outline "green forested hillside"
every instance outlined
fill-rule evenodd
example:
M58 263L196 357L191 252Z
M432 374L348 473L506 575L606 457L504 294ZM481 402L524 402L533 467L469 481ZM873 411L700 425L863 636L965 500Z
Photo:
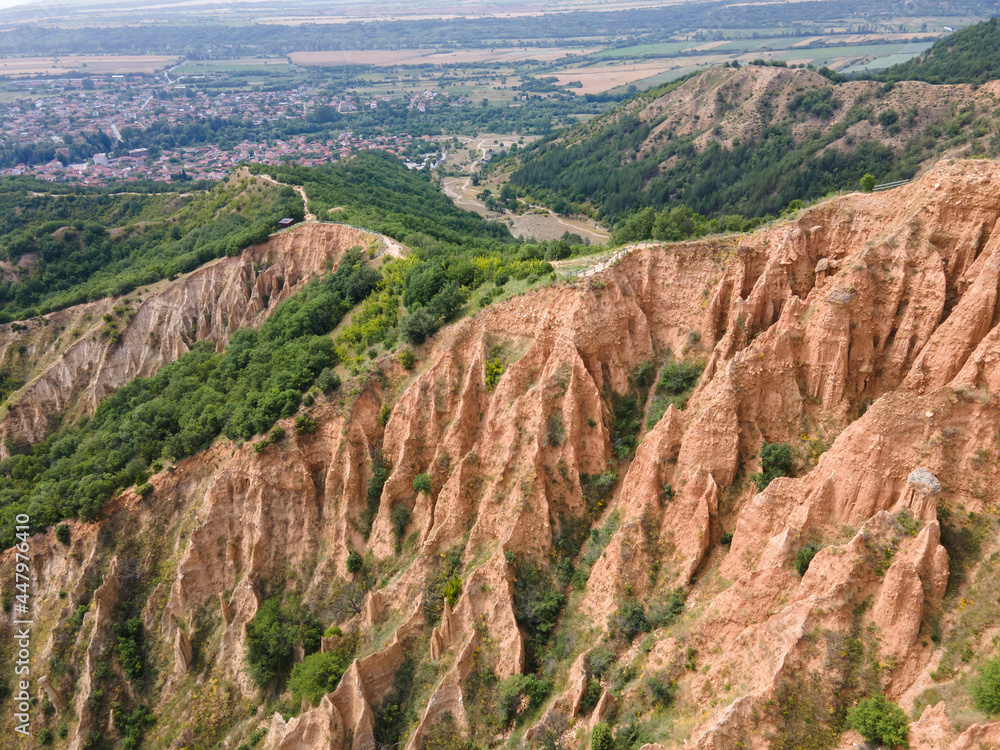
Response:
M694 211L697 226L742 228L778 214L797 201L809 202L835 191L858 189L860 178L869 172L880 182L912 178L920 168L944 154L986 157L1000 153L1000 123L992 97L965 86L930 87L926 84L844 80L830 71L787 68L762 61L742 68L715 69L690 78L674 89L663 88L639 95L596 120L553 134L490 165L486 174L507 172L510 184L521 198L546 204L561 212L582 211L608 223L629 240L644 238L621 230L631 216L648 209ZM670 226L656 239L680 239ZM996 33L993 22L980 28Z
M264 240L284 216L303 218L302 202L291 189L236 180L218 185L206 192L142 194L137 191L117 194L102 188L55 194L39 194L38 185L14 179L0 182L0 258L18 266L0 273L0 322L26 318L103 297L126 294L138 286L189 271L214 258L239 252L246 246Z
M937 84L972 83L980 84L1000 78L1000 24L996 16L988 21L973 25L957 31L938 41L929 49L917 57L888 68L877 76L878 80L895 82L917 80Z
M599 218L613 223L635 209L649 206L659 209L676 202L712 217L736 214L753 218L778 213L795 200L810 200L842 188L855 186L868 171L885 180L911 177L916 171L917 161L895 158L893 150L877 139L866 139L851 149L826 148L844 134L840 129L817 133L796 142L790 122L774 123L757 139L728 147L715 142L700 150L695 144L695 135L677 138L639 158L630 159L652 128L631 117L614 124L597 136L566 148L553 142L536 147L512 175L511 182L530 196L551 200L561 197L577 205L588 201L597 207ZM865 110L859 109L848 117L861 119Z
M269 174L284 183L304 186L310 202L309 208L320 218L351 223L401 239L408 233L419 232L450 242L467 241L472 237L478 242L498 241L511 244L514 240L504 225L483 220L479 215L457 208L451 200L432 185L426 174L406 168L397 158L380 151L362 151L350 159L317 168L255 164L250 167L252 172Z
M565 242L519 243L510 234L505 224L486 221L477 214L459 209L424 174L406 169L398 159L381 152L365 151L344 162L320 168L253 166L286 183L305 186L312 210L318 216L370 228L401 241L413 251L404 261L393 262L386 269L386 279L378 296L369 300L338 341L338 354L357 366L368 348L384 342L391 348L398 335L410 343L418 344L461 311L474 291L489 286L480 296L480 304L487 303L509 284L533 283L553 271L545 259L567 256L573 249ZM398 313L402 304L411 313L403 319Z

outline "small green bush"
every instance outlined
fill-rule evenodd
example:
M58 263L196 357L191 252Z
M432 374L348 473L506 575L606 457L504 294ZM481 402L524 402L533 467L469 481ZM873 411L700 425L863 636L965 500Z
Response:
M866 173L860 180L860 184L861 190L867 193L873 192L876 182L875 176L870 173Z
M316 423L312 418L305 414L301 414L296 416L294 423L296 434L301 435L314 433L316 429Z
M141 619L136 617L121 621L113 623L113 631L116 637L115 649L117 653L123 669L130 678L137 681L141 679L143 672L143 649L142 645L143 627Z
M288 685L293 697L298 703L305 697L314 706L318 704L322 697L335 689L344 673L350 665L353 659L349 651L337 650L312 654L293 667Z
M445 584L442 591L444 597L452 608L456 605L462 591L462 579L456 575L450 578Z
M670 591L665 598L655 600L650 602L645 618L650 628L658 628L667 627L678 619L685 611L687 593L683 588L677 587Z
M549 446L556 447L562 444L565 436L565 429L563 419L562 412L558 411L548 417L547 424L547 438Z
M657 392L672 397L683 396L691 391L696 386L705 366L703 362L695 362L675 361L665 366L660 375L657 385ZM679 408L684 408L682 403Z
M422 492L426 494L430 494L432 487L432 483L430 475L427 473L423 473L415 476L413 483L413 489L418 493Z
M294 616L289 608L281 605L280 598L274 597L263 602L254 617L246 627L246 660L250 675L259 686L264 688L281 673L285 673L292 662L294 647L299 639L299 618Z
M642 412L637 394L633 393L619 394L612 392L611 396L612 428L612 445L618 458L622 460L626 459L637 446L637 434L641 428Z
M381 408L378 420L380 425L384 427L386 426L390 418L392 411L391 407L387 404L383 404Z
M383 457L380 449L376 447L372 452L372 463L371 468L372 474L367 485L367 505L357 520L356 527L366 540L370 535L373 523L379 508L382 491L389 475L389 466Z
M631 719L628 723L619 725L616 729L614 735L614 746L615 750L637 750L644 745L655 741L654 737L650 735L644 724L636 723L635 719Z
M558 586L552 575L541 565L529 559L519 560L516 566L513 598L515 618L519 625L524 628L527 636L525 643L527 665L534 669L538 658L553 632L563 607L566 602L566 596Z
M394 505L390 514L390 519L397 542L397 546L401 542L405 529L410 522L412 515L411 509L401 504Z
M552 681L538 678L534 675L525 675L517 674L507 678L500 683L497 690L497 718L501 726L507 726L514 717L514 713L522 696L527 696L529 708L536 708L542 705L549 695L553 687Z
M402 322L400 328L401 335L410 344L416 346L423 344L426 339L434 335L438 328L438 323L434 316L421 306L411 312Z
M70 528L65 524L58 524L55 529L55 538L62 544L68 546L71 540Z
M868 741L893 747L908 747L908 722L906 714L895 704L880 695L859 700L859 704L848 711L847 720L850 727L857 731Z
M114 726L121 738L120 747L124 750L138 750L147 727L155 723L156 719L154 715L145 704L139 704L130 713L119 705L117 701L112 701L112 707L115 711L114 716Z
M648 428L652 428L658 423L669 406L673 405L678 409L684 409L704 369L704 363L698 362L672 361L663 368L654 393L654 397L649 409L646 422Z
M338 389L341 384L341 379L339 375L334 372L332 368L324 368L316 378L315 383L316 387L325 394L329 394Z
M654 705L666 708L670 706L673 702L675 697L677 687L676 683L663 674L653 674L646 678L645 684L650 696L650 701Z
M588 680L587 685L581 697L580 704L580 710L583 712L588 712L594 708L599 701L603 691L600 681L596 678L592 678Z
M342 637L343 633L342 629L336 625L331 625L324 631L323 636L329 638L335 636Z
M503 374L505 370L503 363L498 357L485 362L485 383L487 390L492 392L495 388Z
M761 462L761 472L752 474L751 479L755 484L759 492L763 491L775 478L791 476L792 470L792 456L790 446L785 443L764 443L759 454Z
M347 569L349 573L354 574L360 571L363 565L363 557L355 550L351 550L348 555L347 560Z
M797 572L802 577L808 569L813 559L819 550L819 546L815 542L811 541L797 551L795 565Z
M587 673L598 680L603 676L614 662L615 656L611 650L603 646L599 646L589 651L585 658L584 665Z
M438 556L433 572L426 578L423 608L425 617L429 624L434 625L440 620L443 610L443 602L446 596L446 588L451 593L454 578L457 578L462 559L462 547L455 545L442 555Z
M151 483L146 482L136 488L136 492L141 496L144 497L148 496L155 489ZM68 534L68 528L67 530L67 536Z
M591 750L613 750L614 745L612 732L610 726L604 722L599 722L594 727L591 737L590 746Z
M43 745L48 745L52 744L54 737L52 732L47 728L42 728L38 734L38 741Z
M648 632L650 628L642 603L636 600L630 600L622 604L609 618L609 631L613 637L619 637L630 643L640 632Z
M406 371L412 370L416 362L416 356L409 350L403 350L399 356L401 365Z
M996 657L983 666L978 676L972 683L971 690L973 699L977 708L990 716L1000 714L1000 657Z
M589 513L595 513L601 511L610 497L618 479L617 475L612 469L599 475L582 473L580 477L581 489L586 506Z
M624 663L617 664L610 674L609 679L609 692L621 696L625 687L639 675L639 668L635 660Z

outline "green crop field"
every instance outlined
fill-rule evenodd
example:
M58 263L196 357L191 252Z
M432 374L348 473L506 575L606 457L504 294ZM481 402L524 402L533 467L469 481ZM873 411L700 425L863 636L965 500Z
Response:
M669 56L681 51L690 50L700 46L704 42L692 41L672 42L635 45L627 47L607 49L596 53L591 57L598 58L610 58L633 57L649 55L656 55Z
M276 73L287 72L295 68L284 58L268 58L264 59L250 58L238 58L207 61L189 61L172 71L175 76L215 73L244 72Z

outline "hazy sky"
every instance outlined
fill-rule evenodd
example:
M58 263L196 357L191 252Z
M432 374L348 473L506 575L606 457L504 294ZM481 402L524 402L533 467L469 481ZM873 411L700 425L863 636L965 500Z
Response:
M0 9L4 9L20 5L25 5L30 4L43 7L47 6L63 7L73 3L68 3L63 0L32 0L0 0Z

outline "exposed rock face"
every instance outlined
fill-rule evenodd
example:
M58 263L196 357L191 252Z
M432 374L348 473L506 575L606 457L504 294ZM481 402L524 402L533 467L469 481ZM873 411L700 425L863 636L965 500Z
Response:
M333 580L347 581L348 548L393 565L376 590L352 599L341 626L369 639L335 691L295 718L270 717L265 750L360 750L374 746L380 708L406 664L433 665L401 744L419 750L448 716L463 731L476 722L467 691L485 652L498 679L524 672L530 656L514 606L516 560L559 558L558 538L579 518L611 534L564 619L587 623L556 669L556 694L526 735L538 741L575 719L581 727L643 705L641 680L613 696L606 676L599 705L581 716L581 697L588 679L582 654L597 645L612 613L628 601L654 605L679 588L687 602L642 651L638 641L615 656L679 684L676 700L690 735L654 737L659 747L764 748L791 732L787 696L816 697L809 720L821 728L859 696L862 677L911 710L943 655L928 629L938 621L945 641L956 624L943 531L998 501L996 472L1000 258L1000 167L978 162L945 165L890 194L845 196L820 205L796 220L749 236L639 249L596 277L543 289L490 308L441 332L424 350L416 374L383 360L383 376L361 384L345 403L322 400L311 409L317 432L289 437L261 453L225 442L151 479L155 490L146 500L130 491L113 501L100 525L73 525L73 558L47 535L36 537L35 573L47 617L63 623L70 615L52 591L85 589L86 570L108 572L95 597L91 640L78 646L82 655L99 645L115 602L117 574L106 559L113 528L158 540L146 554L168 572L143 611L150 641L164 660L162 709L186 690L206 691L213 677L229 682L239 702L259 701L244 668L245 627L278 582L320 610L328 605ZM616 460L611 394L631 391L641 362L664 362L667 351L706 361L699 385L684 409L672 404L655 424L641 427L635 456ZM935 704L912 727L912 746L966 748L996 744L1000 726L983 722L956 732L949 703ZM451 549L460 556L461 595L436 623L424 620L423 595ZM789 442L795 447L797 476L777 478L759 493L749 477L763 442ZM358 531L376 448L391 468L369 537ZM616 471L616 488L597 505L584 496L585 477ZM85 728L95 655L82 669L72 705ZM409 551L399 555L391 514L397 504L411 510ZM211 671L196 672L195 633L208 631L214 648ZM499 352L506 370L492 392L485 385L485 362ZM187 742L178 725L163 724L163 747ZM412 480L429 473L433 490L416 493ZM798 554L810 542L820 549L810 562ZM233 747L243 740L245 726L229 730ZM717 543L724 529L733 534L729 550ZM383 402L393 406L384 428L379 419Z
M935 494L942 490L941 483L933 473L927 469L920 467L911 472L907 479L907 483L914 491L926 494Z

